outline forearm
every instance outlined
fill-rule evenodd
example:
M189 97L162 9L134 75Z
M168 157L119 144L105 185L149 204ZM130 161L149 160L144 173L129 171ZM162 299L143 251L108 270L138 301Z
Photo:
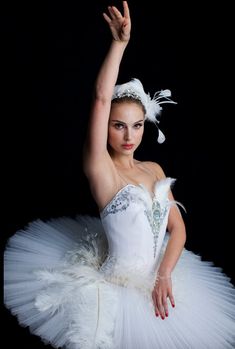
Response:
M185 228L184 226L173 229L171 232L164 256L160 265L158 272L160 276L170 276L170 275L174 268L181 254L185 244L186 239L186 235Z
M102 102L111 101L112 93L113 95L113 90L117 80L119 69L123 54L128 43L128 41L122 41L112 40L109 50L103 62L98 74L95 85L94 97L102 101Z

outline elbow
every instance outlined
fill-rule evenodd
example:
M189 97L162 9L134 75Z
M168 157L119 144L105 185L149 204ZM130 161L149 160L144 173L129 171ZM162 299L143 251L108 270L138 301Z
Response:
M111 95L101 87L97 86L96 87L93 93L93 100L97 103L101 103L99 104L104 105L111 102L112 95Z

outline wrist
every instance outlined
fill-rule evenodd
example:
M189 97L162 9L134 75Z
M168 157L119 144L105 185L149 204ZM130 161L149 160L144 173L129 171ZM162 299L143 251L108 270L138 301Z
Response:
M157 285L159 281L164 281L164 280L166 281L171 279L171 274L167 273L169 274L162 274L158 272L156 277L155 284L156 285Z
M156 286L159 282L160 281L164 281L164 280L166 281L171 279L171 274L167 273L169 274L161 274L158 272L156 276L155 285Z
M127 46L128 42L129 44L129 39L127 40L121 40L113 38L112 40L114 44L122 46L125 46L123 47Z
M165 275L157 274L157 280L158 280L161 279L159 280L170 279L171 277L171 275Z
M166 277L171 277L172 270L169 268L159 268L158 272L157 273L158 276L168 278Z

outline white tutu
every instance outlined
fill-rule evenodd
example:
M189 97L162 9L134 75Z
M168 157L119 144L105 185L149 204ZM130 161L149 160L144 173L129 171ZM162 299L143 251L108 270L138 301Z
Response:
M150 270L157 269L166 248L168 236L160 233L165 230L164 219L167 218L166 210L162 210L160 216L163 231L159 231L157 245L151 230L147 225L150 219L149 212L140 209L140 199L145 190L132 186L126 186L101 213L101 219L87 216L78 216L74 219L68 217L53 219L46 222L39 220L33 222L10 238L6 247L4 258L4 301L7 308L15 315L22 326L28 326L31 332L56 348L62 347L68 349L218 349L235 348L235 290L228 277L211 263L203 261L199 257L185 248L172 274L173 293L176 305L173 309L169 303L169 317L163 320L155 315L152 297L152 290L156 275ZM158 193L159 207L163 204L159 189ZM138 201L133 195L138 193Z
M31 332L41 337L43 341L55 347L78 348L117 348L121 349L140 348L211 348L215 349L234 348L235 311L234 290L227 277L210 263L201 261L200 257L185 249L173 273L172 282L176 306L173 310L169 304L169 317L163 321L155 316L151 295L131 285L118 285L118 281L114 282L106 281L104 274L99 269L107 254L107 243L100 220L96 218L78 216L77 219L61 218L45 222L39 220L32 223L24 230L20 231L9 239L5 254L4 287L5 304L18 319L21 326L29 326ZM94 344L90 343L94 336Z

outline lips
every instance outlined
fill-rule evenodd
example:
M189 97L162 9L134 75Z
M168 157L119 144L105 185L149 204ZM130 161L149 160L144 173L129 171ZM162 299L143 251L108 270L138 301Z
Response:
M128 150L133 148L134 144L124 144L121 146L125 149L129 149Z

